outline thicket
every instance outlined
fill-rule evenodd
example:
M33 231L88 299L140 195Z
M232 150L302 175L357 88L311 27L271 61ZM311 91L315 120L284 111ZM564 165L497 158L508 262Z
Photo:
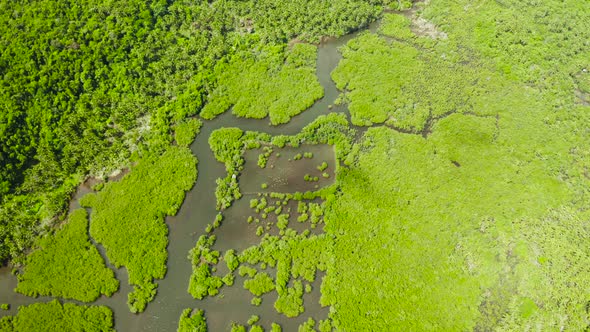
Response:
M279 288L277 291L279 294L277 299L274 304L274 307L278 312L283 314L288 317L295 317L299 315L304 312L303 299L303 288L302 284L300 280L295 280L292 287Z
M207 326L206 321L203 310L195 310L188 308L182 311L182 313L179 319L179 323L178 327L177 332L207 332Z
M276 125L288 122L290 118L300 113L312 105L315 101L323 96L323 90L315 74L315 68L317 47L307 44L296 44L288 50L285 44L265 46L237 53L227 60L218 62L215 69L217 81L217 88L210 94L206 104L201 113L202 118L210 119L219 114L224 112L231 107L233 114L242 117L260 119L269 116L271 124Z
M275 289L274 282L272 278L270 277L268 273L264 272L257 272L252 279L245 280L243 285L245 289L249 290L252 294L256 296L260 296L271 291Z
M350 128L346 115L339 113L328 113L330 114L320 116L311 123L305 126L302 131L290 139L291 145L296 146L304 142L310 144L328 144L334 146L334 148L337 160L344 162L345 157L349 154L352 147L352 141L355 133L354 129Z
M407 16L398 14L390 14L392 13L384 15L378 29L379 33L393 38L402 40L409 39L413 39L417 37L410 29L411 24L411 20Z
M193 118L189 118L177 124L174 128L174 137L177 145L183 147L189 147L190 145L198 134L203 123L199 119Z
M113 315L111 310L105 306L80 306L70 303L66 303L62 305L58 300L44 303L36 303L31 305L19 307L17 315L13 316L0 317L0 330L8 332L26 332L33 331L37 332L70 331L92 331L109 332L114 331L113 326Z
M333 74L356 124L384 123L398 131L372 127L354 147L345 115L326 115L294 137L277 136L270 141L278 146L317 142L335 145L338 159L350 168L336 166L338 185L317 195L326 198L326 236L296 235L287 228L281 237L264 236L261 244L238 255L242 263L276 266L277 308L291 315L301 311L300 280L314 280L317 269L328 270L322 286L322 304L330 305L334 328L344 330L474 330L513 329L581 330L587 327L586 294L575 290L588 288L587 231L589 150L587 137L588 49L590 8L586 2L548 0L543 2L519 1L483 2L441 0L428 4L421 13L439 25L425 27L447 33L448 40L409 35L408 20L398 15L387 16L378 34L363 34L343 47L344 59ZM155 159L172 141L172 132L187 116L198 113L204 101L227 82L216 83L215 63L231 64L239 54L254 58L251 49L268 50L270 42L283 43L294 37L314 42L323 31L340 32L364 24L380 10L378 2L362 3L357 1L243 2L216 1L204 3L122 3L72 5L64 2L5 3L0 19L9 32L2 35L0 90L9 110L0 114L1 178L1 261L27 247L40 219L49 218L64 210L72 189L87 174L103 174L129 161L132 150ZM220 209L240 197L237 182L243 148L259 147L262 140L241 131L236 140L220 136L212 149L228 169L228 177L219 184ZM208 291L222 284L212 274L220 253L201 249L192 261ZM119 219L129 215L113 198L112 233L125 249ZM157 234L156 248L165 253L165 234L157 226L147 237ZM152 276L137 291L150 298L155 288ZM297 193L292 198L317 197L313 194ZM151 219L162 225L163 211ZM12 324L16 318L2 318L2 324ZM115 185L107 184L94 200ZM313 216L311 207L299 217ZM86 13L78 8L97 8Z
M226 262L228 269L232 272L236 270L238 268L239 264L239 259L237 255L236 256L236 251L232 249L229 249L224 255L224 261Z
M436 139L425 140L420 136L406 135L382 128L370 129L367 133L361 154L356 164L339 178L342 194L327 205L325 231L338 237L334 244L333 257L322 286L322 305L338 305L339 309L332 315L336 328L368 328L378 330L383 328L463 330L475 328L480 315L476 309L481 303L482 289L493 289L499 275L487 271L498 271L496 254L506 257L510 246L496 249L495 235L475 231L486 215L500 225L506 225L523 216L539 216L549 207L557 205L569 196L567 187L553 176L541 160L515 167L494 138L495 125L493 120L458 115L445 119L433 133ZM538 188L549 195L531 195L531 188ZM536 175L524 181L519 181L520 173ZM497 312L502 312L502 299L496 299ZM460 169L449 160L460 160ZM375 312L369 320L365 312ZM457 305L448 307L448 300Z
M144 146L159 150L171 143L169 125L197 112L202 105L204 71L199 68L220 55L215 50L224 49L225 40L210 38L215 32L191 27L189 17L204 19L213 12L212 8L198 4L140 1L103 3L91 0L81 2L40 0L32 2L3 2L0 21L5 30L2 36L0 92L5 108L0 117L0 191L1 201L0 226L3 230L0 252L0 261L12 257L30 245L32 238L50 219L64 211L75 186L87 175L103 176L128 163L133 151L142 151ZM217 17L218 29L225 24Z
M393 297L376 303L349 302L344 310L335 311L336 323L343 328L369 328L430 329L490 329L499 326L515 329L534 326L557 327L557 316L567 310L563 307L548 307L546 303L574 303L582 300L562 291L540 300L541 291L534 295L526 274L536 270L531 266L523 267L531 258L525 254L517 260L509 255L512 246L521 246L518 240L508 241L495 253L498 239L528 233L505 226L524 216L533 220L522 225L541 232L534 222L551 207L571 203L571 193L564 182L579 184L579 172L575 180L556 170L572 169L571 159L562 156L572 146L580 147L581 141L569 134L577 125L580 110L571 103L567 114L557 115L551 111L552 104L543 100L553 91L536 92L510 82L496 74L490 77L498 88L479 96L474 96L477 107L469 116L450 116L434 125L432 135L428 140L384 130L370 130L357 150L361 152L353 168L339 179L343 194L328 209L328 234L340 235L335 248L337 262L350 259L350 267L341 265L330 267L322 289L324 304L341 304L363 294L367 299L380 294L398 294L400 301ZM376 276L360 288L353 287L341 298L332 287L334 280L342 287L348 287L363 276L361 272L343 276L344 270L369 264L365 272ZM375 312L394 307L416 316L378 322L384 317L395 314L392 310L383 317L380 313L363 322L362 312ZM445 303L437 304L438 299L448 299L459 295L464 306L442 313ZM500 271L503 264L519 264L518 276L485 272ZM570 317L565 325L577 330L581 311L570 308ZM471 230L463 223L474 215L475 210L480 217L473 221L485 235ZM562 280L555 269L534 280ZM529 248L538 248L547 238L538 233ZM561 268L571 267L572 261L554 263ZM416 284L417 276L420 286L411 290L406 287ZM462 326L444 323L459 321L467 324ZM404 295L425 292L413 299ZM552 198L536 194L551 191ZM359 218L366 221L361 224L349 223ZM375 36L364 36L368 40L377 40ZM384 201L379 202L373 197L383 197ZM333 302L328 300L334 296L340 299ZM528 174L525 181L519 180L524 174ZM362 98L371 98L370 91ZM403 262L412 262L406 269ZM481 288L486 290L482 301ZM550 260L541 256L539 262ZM563 252L552 257L563 257ZM499 263L493 257L502 257ZM457 320L448 318L457 314ZM442 260L431 258L440 255Z
M197 176L196 159L188 148L171 147L160 156L152 155L143 159L120 181L107 183L100 192L88 194L81 199L81 205L92 208L90 234L96 241L104 246L109 261L117 267L125 266L129 273L129 283L134 285L134 292L129 294L128 304L133 312L142 312L155 295L157 285L153 280L163 278L166 272L167 246L168 241L167 236L168 229L164 221L164 216L176 214L184 198L185 192L192 188Z
M332 247L331 238L313 235L307 230L300 234L288 228L291 210L283 207L291 200L312 200L319 197L327 197L334 194L335 186L316 192L286 194L272 193L250 199L249 205L262 219L248 217L247 222L252 223L267 219L272 213L277 217L276 226L280 231L278 237L267 234L273 222L267 222L266 226L258 224L257 235L263 236L260 244L249 248L240 253L230 250L225 253L224 258L230 270L229 276L233 277L232 271L236 270L241 277L248 276L242 285L254 295L251 303L259 306L263 294L276 290L277 297L274 305L277 311L289 317L296 317L304 311L303 293L312 290L307 283L305 288L302 280L313 283L318 269L325 271ZM218 180L217 196L219 209L227 208L233 200L240 198L238 179L244 163L242 155L246 149L259 149L264 146L264 152L260 157L264 163L273 151L269 143L280 148L288 145L296 147L302 144L332 144L339 159L344 160L352 148L352 137L354 130L350 129L346 116L342 114L330 114L319 117L296 135L290 136L281 135L272 137L268 134L253 132L245 132L238 128L221 128L213 131L209 139L209 145L216 159L226 165L227 177ZM215 236L202 236L190 255L193 266L193 273L190 280L189 291L196 299L217 295L224 283L224 279L214 275L215 267L221 254L211 249L215 240ZM311 202L299 202L300 210L304 210L305 219L299 221L310 221L313 229L323 218L323 205ZM277 275L274 281L267 272L259 272L257 268L265 269L269 267L277 269ZM318 166L318 170L325 170L328 164L324 162ZM313 158L312 154L308 152L300 157ZM234 329L241 328L235 324Z
M316 331L315 328L316 323L314 319L310 317L307 321L302 324L298 327L298 332L314 332Z
M469 6L462 12L460 8L467 1L442 1L424 8L424 16L445 29L450 39L454 39L468 50L472 50L483 56L507 77L533 86L550 95L546 102L554 107L569 108L575 96L572 93L575 78L582 74L584 69L588 70L588 50L586 42L590 36L590 24L587 19L590 14L590 8L587 3L571 1L564 2L552 0L537 4L527 1L510 0L502 3L487 3L477 8ZM475 32L470 35L467 31Z
M224 278L212 275L214 271L214 266L219 262L220 252L211 249L216 239L215 235L210 236L202 235L197 242L196 246L190 251L189 258L192 263L192 274L190 278L188 292L195 298L200 300L207 296L214 296L218 294L220 289L224 283L229 285L233 284L233 279L232 274L233 270L230 269L229 275ZM228 261L228 268L230 265L231 257ZM236 263L233 262L232 268ZM225 255L229 258L231 256Z
M260 168L265 168L269 158L273 151L274 150L270 147L266 146L263 148L264 152L265 153L261 153L258 158L258 162L257 163Z
M115 277L113 271L106 267L103 259L98 251L88 239L88 225L87 212L81 208L72 212L64 225L53 234L49 234L39 241L36 249L26 257L25 266L22 273L18 275L18 284L15 291L30 296L50 296L89 302L93 301L101 295L111 296L119 288L119 282Z
M253 315L248 319L247 324L249 325L253 325L260 320L260 317L257 315Z

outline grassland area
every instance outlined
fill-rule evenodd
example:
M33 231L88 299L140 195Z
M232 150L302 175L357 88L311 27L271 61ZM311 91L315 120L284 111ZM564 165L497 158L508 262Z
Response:
M62 304L56 300L45 303L37 303L27 306L19 308L19 313L15 316L9 316L0 318L0 329L7 332L30 331L48 332L55 331L94 331L107 332L114 331L113 327L113 315L109 308L102 306L78 306L70 303Z
M114 295L120 282L107 263L127 269L131 291L126 302L141 328L155 328L156 318L170 319L170 307L183 305L173 317L179 331L354 331L581 331L590 329L590 173L590 2L569 0L521 1L432 0L423 2L346 0L165 2L53 3L39 0L35 5L0 0L0 24L7 27L0 41L0 105L0 162L7 167L0 168L0 261L12 260L20 294L91 302ZM18 312L0 318L1 331L113 331L118 318L108 306L84 306L55 300L20 306ZM361 29L379 18L378 25L346 38L336 55L341 55L330 74L333 86L322 81L319 55L328 40ZM173 279L182 294L154 301L171 264L185 264L183 284ZM189 247L179 254L184 261L171 259L171 229L184 234ZM90 177L96 185L78 201L85 209L67 209L76 187ZM335 96L314 120L301 120L300 114L327 96ZM174 230L165 218L176 215L183 205L199 206L174 220ZM276 184L298 182L304 190L276 191ZM252 174L254 187L244 191L244 174ZM11 310L10 303L1 298L2 310ZM119 178L108 175L117 170L125 170ZM238 118L224 121L227 110Z

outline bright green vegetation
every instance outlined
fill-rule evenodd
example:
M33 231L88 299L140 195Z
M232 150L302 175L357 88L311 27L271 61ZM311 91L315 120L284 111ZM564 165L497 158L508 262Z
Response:
M252 294L256 296L260 296L271 291L275 289L274 280L265 272L258 272L252 279L248 279L244 281L244 288L249 290Z
M237 255L236 256L236 251L232 249L230 249L225 253L224 257L224 261L226 262L228 269L232 272L236 270L238 268L239 264L239 259Z
M231 273L236 270L241 277L248 276L242 285L254 295L250 303L256 307L262 303L261 295L276 291L275 309L287 317L295 317L304 312L303 297L305 291L311 292L309 283L315 281L317 270L326 271L332 246L332 239L322 235L312 235L308 229L300 234L288 227L291 216L290 209L285 207L291 199L299 201L297 212L305 215L305 219L299 221L309 221L313 229L323 218L323 206L317 203L305 201L334 195L335 186L316 192L285 194L276 193L262 194L249 200L249 205L259 218L249 216L245 222L258 224L270 217L276 216L276 226L280 231L278 237L268 234L274 223L270 220L264 225L257 225L256 234L262 237L259 245L253 246L239 253L232 250L225 252L224 259ZM265 145L264 153L270 155L272 149L268 143L280 148L287 145L298 146L303 142L307 144L332 144L338 159L344 161L352 148L351 138L354 132L349 128L345 115L330 114L319 118L294 136L271 136L261 133L245 132L237 128L222 128L214 131L209 138L209 145L217 160L224 163L228 174L226 178L218 180L218 209L227 208L232 201L241 197L237 183L237 179L244 162L242 155L246 149L257 149ZM197 299L217 295L224 283L222 278L213 274L221 253L210 249L216 240L215 236L202 236L191 253L193 269L188 291ZM276 268L276 278L272 278L269 273L257 270L258 266L262 269ZM244 326L234 325L231 329L236 331L245 330ZM311 152L307 152L301 157L312 158ZM322 163L319 168L326 169L328 163ZM260 328L250 322L251 329ZM335 164L336 172L340 165ZM237 254L238 262L234 261Z
M325 162L321 162L323 163L316 168L321 172L322 172L328 168L328 163L324 161Z
M315 327L315 320L311 318L308 319L308 320L299 326L298 331L299 332L314 332L316 331L314 327Z
M249 325L253 325L257 322L259 321L260 317L256 315L253 315L248 319L247 324Z
M216 191L217 203L217 209L221 210L229 207L234 200L241 198L237 180L237 174L242 169L244 162L242 155L244 147L253 148L260 148L260 141L269 141L268 135L251 132L244 132L238 128L221 128L214 131L210 136L208 140L209 145L215 156L218 161L224 163L228 174L224 179L218 179Z
M389 41L375 34L366 33L350 42L342 49L344 59L331 75L340 89L346 90L344 98L348 100L353 125L367 125L382 123L406 132L428 134L434 121L454 113L472 113L480 115L495 114L495 110L482 107L501 98L510 92L499 76L477 60L472 58L464 63L457 60L460 56L448 44L441 42L435 46L424 50L432 40L422 37L420 46L401 41Z
M195 298L201 300L207 295L212 296L219 294L219 288L223 287L223 281L221 277L212 276L211 271L211 267L207 264L202 264L195 268L194 267L192 276L190 280L189 293Z
M261 195L250 204L259 216L247 219L262 242L241 252L227 251L222 257L231 272L223 277L215 275L222 256L212 248L216 236L202 236L190 256L193 269L188 291L197 299L215 295L234 282L234 271L249 277L242 285L256 295L275 291L274 309L290 318L304 313L303 295L321 270L327 272L321 287L322 305L330 306L330 318L319 322L309 319L299 330L390 331L586 330L589 325L590 249L589 158L590 48L590 6L588 1L561 0L529 1L439 0L415 4L425 8L402 15L386 14L377 33L363 33L342 48L343 60L331 75L342 93L336 103L348 103L354 125L372 126L353 143L354 134L344 114L323 115L294 136L274 136L227 127L214 131L208 141L217 160L225 164L227 176L217 181L217 210L223 210L242 197L238 184L244 150L310 144L331 144L336 154L335 184L316 192ZM7 32L0 37L0 90L4 108L0 118L0 197L0 261L5 261L31 246L35 234L47 232L62 217L74 188L89 175L101 178L121 167L135 165L121 181L102 185L82 202L93 208L90 234L106 247L110 262L127 268L135 291L128 296L132 311L142 311L156 293L155 279L165 276L167 230L163 217L175 213L196 177L195 161L188 149L200 127L196 114L209 119L231 108L238 117L268 118L273 125L286 122L323 95L315 75L315 43L324 35L340 35L374 20L388 1L324 0L291 1L124 2L72 4L39 0L30 3L8 2L1 4L0 22ZM113 322L109 309L51 303L24 307L17 316L0 319L1 330L85 329L74 324L94 324L88 330L110 330ZM289 228L292 217L313 227L325 223L325 234L298 233ZM204 325L203 312L186 310L181 318L189 329ZM45 247L43 238L21 277L27 279ZM320 169L306 178L312 182L331 175ZM290 199L299 201L296 215L284 207ZM70 228L72 220L55 234L56 243ZM222 222L220 213L206 231L213 232ZM249 321L250 331L262 331L256 320ZM407 9L409 1L398 1L391 6ZM293 159L313 158L309 153L298 153ZM263 154L258 163L265 168L269 157ZM247 327L234 324L231 331L246 331ZM80 245L90 251L86 236ZM50 262L49 273L60 266ZM276 277L262 270L276 269ZM54 319L65 326L47 324ZM261 304L258 295L250 303Z
M315 176L312 176L308 174L305 174L304 177L304 181L314 182L318 182L319 181L319 177Z
M245 326L234 323L232 323L231 330L229 331L234 332L245 332L247 331Z
M319 329L318 327L319 332L329 332L333 331L331 320L327 319L325 320L321 320L319 323Z
M31 305L19 307L18 315L14 316L8 316L0 318L0 330L8 332L32 332L75 331L98 331L105 332L114 331L113 326L113 317L112 312L108 307L102 306L80 306L70 303L62 304L56 300L44 303L36 303Z
M289 221L290 214L280 214L277 218L277 224L276 222L277 227L281 230L285 230L287 228Z
M566 182L558 177L559 164L564 162L554 157L539 159L536 154L553 155L564 142L552 139L552 145L540 139L534 151L529 151L530 141L516 143L510 136L510 123L500 124L504 139L495 139L496 125L492 119L455 115L439 121L429 139L381 128L368 130L357 161L340 179L342 195L328 205L326 232L337 235L334 246L334 265L330 265L322 289L322 302L339 308L333 316L337 327L380 329L393 326L400 329L470 330L478 326L520 326L541 323L545 326L555 326L560 315L569 313L568 326L578 326L585 314L582 303L588 300L566 291L563 270L588 271L585 260L563 258L588 250L579 242L585 235L578 233L579 239L570 238L573 232L585 232L580 220L570 217L557 223L544 221L551 209L566 204L574 197ZM545 309L525 321L515 309L524 298L531 298ZM579 273L580 283L590 282L590 273ZM552 262L546 265L535 263L541 255ZM375 319L362 320L368 310L375 313ZM532 135L544 128L536 126L525 134ZM460 161L461 167L452 164L453 160ZM579 303L577 308L564 303ZM521 108L519 116L528 116ZM371 270L372 278L363 278ZM520 127L513 134L522 135ZM538 287L547 282L553 286ZM548 303L563 303L552 307ZM512 148L516 154L506 153ZM449 301L456 304L449 308Z
M302 284L300 280L293 281L293 287L283 287L277 290L279 293L278 299L275 301L274 306L277 312L281 313L288 317L295 317L304 312L303 301L303 288Z
M210 94L208 102L200 113L203 118L210 119L232 107L233 114L242 117L261 119L269 116L271 124L276 125L288 122L290 118L300 113L312 105L314 101L323 96L323 90L315 74L316 46L304 44L295 44L292 48L287 50L285 46L268 46L261 49L237 53L226 62L222 61L217 63L216 70L218 81L217 89Z
M398 39L412 39L416 37L410 29L411 22L409 18L399 14L385 14L381 22L379 27L378 32L384 35Z
M10 309L10 305L5 303L1 303L3 304L0 304L0 310L8 310Z
M338 173L339 194L327 198L325 215L327 235L335 237L322 289L322 304L332 306L332 324L338 330L436 330L453 331L476 330L582 330L588 327L587 294L574 291L570 285L590 285L587 199L588 138L585 130L589 112L576 94L590 54L582 44L588 39L590 7L582 3L551 1L535 4L515 1L472 4L467 1L437 1L423 11L448 34L448 40L407 36L407 20L388 16L380 32L394 38L365 33L343 47L344 59L333 74L350 107L354 124L384 123L396 129L370 128L347 158L350 167Z
M269 227L258 226L256 234L263 237L260 244L244 251L239 255L240 261L251 266L241 264L238 269L239 276L250 276L244 282L244 288L250 290L255 297L251 302L255 305L261 304L259 296L276 289L277 298L274 304L277 311L288 317L294 317L304 312L303 297L305 289L302 280L313 283L318 269L325 270L331 246L331 239L323 236L310 235L309 230L299 234L288 228L290 213L282 213L283 207L290 199L301 200L331 195L334 187L318 193L271 194L249 200L249 205L264 221L272 211L278 216L276 224L281 236L272 236L265 234ZM281 136L271 137L258 133L244 132L236 128L224 128L214 131L209 139L210 146L217 160L225 163L228 171L228 180L233 182L238 177L230 176L239 172L243 164L242 153L249 148L259 148L261 144L269 142L278 147L282 147L286 145L299 146L302 141L312 144L331 144L335 146L336 156L343 161L352 148L350 140L352 133L344 115L331 114L319 118L295 136ZM198 279L198 284L202 286L196 298L202 298L211 288L209 282L218 278L211 275L209 266L204 266L203 259L193 255L193 264L200 267L194 270L192 280ZM319 204L300 202L297 211L306 217L300 221L310 220L312 228L322 220L323 209ZM275 281L265 272L257 272L256 265L273 267L277 269L277 276ZM200 240L195 249L202 258L205 240ZM300 157L313 158L313 154L306 152ZM318 168L326 169L328 163L324 163ZM218 287L214 286L212 295L216 294ZM254 222L254 218L250 216L247 222ZM213 243L209 241L205 247L210 247ZM270 196L277 201L270 202ZM306 284L309 292L311 288Z
M258 163L257 163L260 168L265 168L269 158L273 151L272 147L266 146L263 148L264 152L265 153L260 154L258 159Z
M193 272L190 279L188 292L196 299L203 299L206 295L213 296L219 293L219 288L223 286L224 282L222 278L212 275L212 266L216 265L219 261L220 252L209 249L215 242L215 235L209 236L202 235L199 239L195 247L191 250L189 258L191 259ZM233 284L233 277L229 283ZM233 259L228 257L229 261ZM236 255L232 253L231 255Z
M88 225L87 212L81 208L72 212L65 224L52 235L46 236L39 241L37 249L27 256L23 273L18 275L18 284L16 291L29 296L51 296L78 300L86 302L90 302L96 299L102 294L109 296L118 290L119 282L115 277L113 271L107 268L103 259L98 251L88 239Z
M232 323L231 330L229 331L234 332L264 332L265 330L262 326L254 324L259 320L259 317L254 315L248 320L247 325L251 325L249 329L248 330L246 326L235 323ZM281 330L280 326L274 323L272 323L272 327L271 331L274 332L280 332Z
M177 124L174 130L175 134L174 138L178 146L184 147L188 147L194 140L196 136L199 132L202 125L201 121L195 118L190 118Z
M117 267L125 266L129 273L129 283L134 285L134 292L129 294L128 304L133 312L142 312L155 295L157 286L153 280L163 278L166 272L167 246L167 227L164 222L165 215L175 215L183 200L185 192L193 186L197 175L196 160L188 148L171 147L161 155L150 155L142 159L121 181L108 183L100 192L84 196L80 204L92 208L90 232L91 236L105 247L109 261Z
M275 289L278 295L274 305L277 311L288 317L295 317L304 311L302 296L304 292L304 287L299 277L310 282L314 282L317 269L325 270L331 247L330 240L326 237L306 234L298 234L294 231L287 229L282 236L273 236L266 234L259 245L251 247L242 252L240 261L253 265L263 263L277 268L277 275L273 286L271 277L263 272L256 273L256 270L242 265L239 269L240 275L249 274L250 278L244 282L244 287L250 290L253 294L258 296ZM287 286L292 277L294 279L292 288Z
M180 318L178 327L177 332L207 332L207 325L203 310L193 310L187 307L182 313Z
M257 270L254 268L249 266L243 265L241 265L238 270L238 274L243 277L247 275L248 276L251 278L252 278L257 274Z
M552 100L551 105L569 107L574 95L572 89L575 78L583 74L583 69L588 69L588 49L586 45L590 32L588 18L590 11L588 4L583 2L550 0L536 5L531 3L511 0L504 3L487 3L476 8L471 6L463 7L468 1L442 1L435 3L425 9L425 16L446 29L450 39L454 39L484 56L508 77L532 84L550 94Z

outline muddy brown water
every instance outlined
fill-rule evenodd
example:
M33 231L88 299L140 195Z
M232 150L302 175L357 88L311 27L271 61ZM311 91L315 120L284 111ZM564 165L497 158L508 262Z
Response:
M245 167L239 178L241 192L246 194L259 192L268 193L272 192L287 193L313 191L334 183L335 155L333 147L329 145L311 145L303 144L297 148L291 147L285 147L281 149L275 148L273 152L268 159L266 167L261 169L258 165L258 156L263 153L262 149L248 150L244 153ZM312 158L301 157L301 159L296 159L296 155L301 155L305 153L312 153ZM323 172L317 169L324 161L329 165ZM304 181L305 175L316 177L318 181ZM262 183L267 184L267 188L261 188ZM328 178L323 177L323 173L328 174Z
M127 272L124 268L116 269L104 259L120 281L120 290L109 298L103 296L90 304L107 306L113 309L115 328L119 332L136 331L176 331L181 313L185 308L196 308L205 310L209 331L228 331L232 321L243 324L254 314L260 316L259 324L269 330L272 322L277 322L283 327L283 331L296 331L299 325L311 317L317 321L327 318L330 309L319 306L321 280L324 273L318 271L311 293L304 294L305 312L296 318L289 318L277 313L273 306L277 295L274 291L263 296L262 305L255 307L249 303L253 296L242 287L243 279L236 274L235 286L222 288L219 295L199 301L192 298L187 291L191 270L191 264L187 257L200 235L204 234L206 225L213 221L217 213L215 209L215 180L225 176L225 167L215 160L207 141L212 131L224 127L238 127L244 130L265 132L274 135L294 135L320 115L335 112L349 113L346 106L332 106L339 93L330 75L342 57L337 49L358 34L354 33L337 39L333 39L319 45L316 74L326 94L309 109L294 117L289 123L274 127L269 125L268 119L260 120L236 118L228 111L213 120L205 122L201 132L191 146L192 151L198 159L198 179L193 189L188 192L182 206L177 215L166 218L169 234L167 273L164 279L155 281L159 284L155 300L148 304L146 311L140 314L132 314L127 307L127 294L133 290L127 283ZM331 147L302 145L299 149L274 149L282 154L280 162L273 153L266 170L261 171L256 164L257 156L246 154L247 166L240 178L241 191L247 194L224 213L225 217L221 227L213 231L217 235L216 250L236 249L241 250L260 242L260 237L256 236L253 225L249 225L245 219L253 213L249 206L249 199L255 196L247 192L261 192L260 184L264 182L271 184L268 189L286 192L313 190L316 184L322 187L334 181L334 154ZM1 267L0 272L0 303L7 303L11 306L9 310L0 310L0 316L15 315L19 306L51 301L51 297L28 297L14 292L17 282L9 267ZM81 185L69 209L80 207L76 200L91 190L89 185ZM314 158L288 162L295 153L313 152ZM316 167L327 160L330 178L324 179ZM302 181L305 174L320 177L318 182ZM305 225L296 225L297 221L292 216L289 227L302 229ZM218 266L218 274L224 273L227 269L222 261ZM104 247L96 245L102 255L106 257ZM378 23L374 23L368 29L375 31ZM82 303L77 301L59 299L63 302ZM272 182L272 178L283 179L277 183ZM267 267L266 271L274 275L273 269ZM314 232L321 231L321 224ZM276 165L274 169L270 168L271 163Z

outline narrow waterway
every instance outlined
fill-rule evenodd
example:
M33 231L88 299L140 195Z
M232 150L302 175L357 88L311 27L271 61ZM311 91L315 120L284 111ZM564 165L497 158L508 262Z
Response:
M225 176L225 167L215 160L207 141L212 131L222 127L238 127L244 130L290 135L295 134L320 115L332 112L348 112L346 106L331 106L339 93L330 75L342 57L337 49L354 37L356 33L319 44L317 64L317 76L326 94L310 108L292 119L289 123L274 127L269 125L268 120L259 120L236 118L229 111L210 121L206 121L191 149L198 159L198 179L192 190L187 193L184 203L176 216L166 218L169 231L167 274L163 280L155 280L159 285L156 299L148 305L146 311L140 314L132 314L127 307L127 295L132 289L127 283L127 273L125 269L116 269L110 264L121 284L120 290L110 298L102 297L92 304L108 306L114 311L115 327L119 332L138 331L176 331L181 312L187 308L205 309L210 331L227 330L232 320L244 324L253 313L261 316L259 323L269 329L271 321L280 323L286 331L292 331L309 317L327 319L328 308L321 308L319 304L321 278L323 274L319 273L311 293L304 294L305 312L298 317L289 319L277 313L273 306L276 293L272 292L263 296L263 303L257 308L250 304L251 294L242 288L243 278L237 277L233 287L223 287L218 296L200 301L193 299L187 291L191 270L188 254L205 228L215 217L215 179ZM31 298L15 293L16 279L10 272L10 267L0 268L0 303L10 303L11 310L0 310L0 316L16 314L18 306L39 302L51 301L50 297ZM259 242L259 238L236 227L222 227L215 231L218 244L216 249L234 248L239 250ZM246 224L244 220L238 220L247 209L247 199L241 199L225 212L227 221ZM90 190L88 185L81 186L71 206L77 207L77 199ZM105 257L104 249L98 244L99 251ZM219 264L219 272L224 272L225 267ZM378 23L374 23L369 29L374 31ZM63 300L67 302L82 303L75 301ZM324 160L317 159L318 164Z

